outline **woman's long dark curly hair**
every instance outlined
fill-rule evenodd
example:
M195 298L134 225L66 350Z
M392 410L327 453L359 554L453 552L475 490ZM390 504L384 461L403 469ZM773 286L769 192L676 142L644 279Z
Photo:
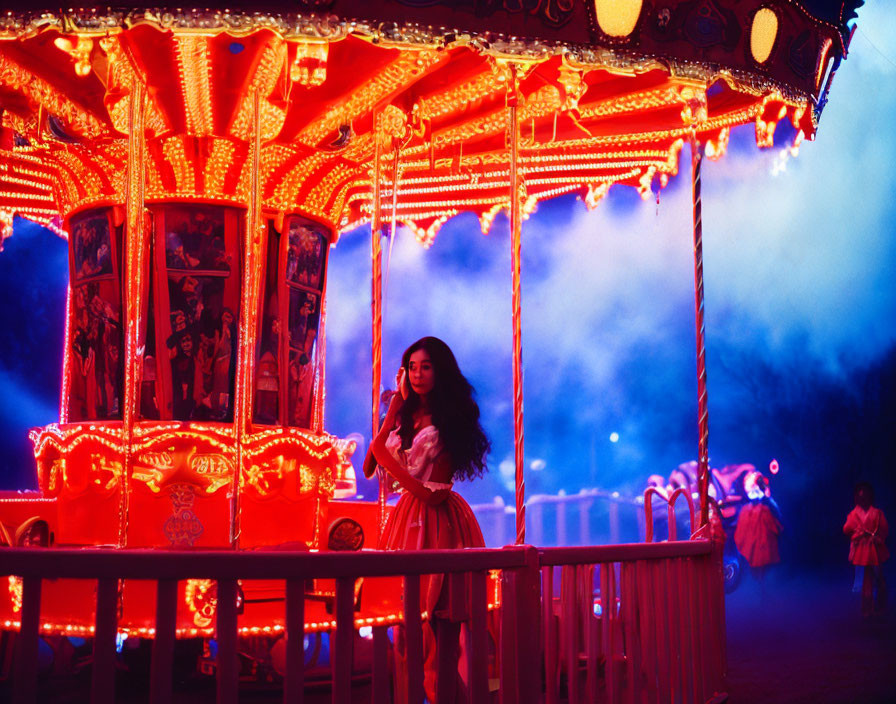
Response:
M402 357L402 365L407 372L412 353L422 349L430 356L434 374L434 386L428 397L429 410L444 450L448 452L454 471L454 478L465 480L481 476L486 470L486 456L491 449L491 445L480 424L480 410L473 397L474 389L461 372L454 355L446 343L437 338L429 336L420 339L407 348ZM409 387L409 395L399 411L399 433L404 449L410 448L415 432L413 415L421 405L420 396Z

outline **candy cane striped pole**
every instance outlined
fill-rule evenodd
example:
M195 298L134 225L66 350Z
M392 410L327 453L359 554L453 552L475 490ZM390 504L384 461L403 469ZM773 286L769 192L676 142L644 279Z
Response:
M371 390L372 412L372 442L379 430L379 412L382 363L382 247L380 235L381 221L381 195L380 191L381 169L380 118L374 121L375 146L373 176L373 210L371 224L371 243L372 287L371 292L372 334L372 383ZM387 493L387 478L380 471L378 499L379 506L378 527L378 544L385 526L386 497Z
M133 430L138 408L143 359L139 352L143 342L141 334L143 311L148 288L142 285L145 277L147 244L144 224L145 190L145 89L140 80L134 80L129 111L129 128L126 182L126 263L127 279L124 292L126 325L125 332L125 372L122 420L125 440L123 469L120 482L119 523L119 547L127 547L129 516L130 480L133 470Z
M510 171L512 290L513 362L513 398L514 420L515 466L516 544L524 544L526 539L524 457L523 388L521 330L521 223L520 178L518 167L519 146L518 86L516 65L511 64L510 92L508 96L509 121Z
M708 524L708 493L709 473L708 450L708 412L705 353L704 288L702 226L701 167L702 159L700 146L696 138L696 134L692 132L690 139L692 174L693 224L695 287L695 313L698 399L698 488L700 499L700 526Z

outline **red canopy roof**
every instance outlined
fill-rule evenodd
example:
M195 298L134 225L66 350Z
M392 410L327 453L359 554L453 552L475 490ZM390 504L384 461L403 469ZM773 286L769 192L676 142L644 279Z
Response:
M844 55L842 27L814 17L794 0L670 0L660 9L637 0L626 2L366 2L346 1L297 3L328 15L205 11L158 12L97 10L60 15L23 11L0 18L0 99L6 131L0 154L0 218L10 223L13 212L47 223L95 205L124 203L129 103L137 81L146 85L146 202L192 199L247 204L255 176L248 159L255 91L261 98L263 148L259 174L264 206L268 211L305 213L346 229L370 217L375 115L382 115L384 202L391 203L391 177L398 157L397 219L414 224L421 239L430 238L445 219L463 210L478 213L485 228L508 200L507 103L513 63L519 76L520 161L529 207L542 199L573 190L597 199L613 183L631 184L644 192L676 173L680 149L693 128L712 156L722 154L731 126L754 122L759 145L769 145L777 122L789 118L802 136L812 137L816 126L814 109L832 61Z

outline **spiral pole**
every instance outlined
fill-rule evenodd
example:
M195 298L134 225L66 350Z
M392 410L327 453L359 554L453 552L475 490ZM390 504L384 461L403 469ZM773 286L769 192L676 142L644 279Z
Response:
M316 433L322 433L324 428L326 396L326 332L327 310L327 294L325 286L321 296L321 307L318 338L317 343L315 379L315 396L313 416L314 420L313 425Z
M374 124L375 144L373 175L373 210L371 224L371 313L372 335L372 376L371 385L372 417L372 428L371 443L379 431L379 412L382 363L382 247L380 235L381 221L381 195L380 191L381 171L380 118ZM378 511L378 544L382 536L385 524L387 489L386 477L379 472Z
M513 369L513 398L514 420L516 536L516 544L524 544L526 539L524 458L523 386L521 320L521 225L520 176L518 167L519 145L518 86L517 66L510 64L511 78L507 102L509 114L508 125L509 138L511 247L512 282Z
M693 131L690 138L692 175L693 224L695 287L695 311L698 411L698 488L700 500L700 527L708 524L708 496L709 474L708 447L708 406L705 351L704 292L702 222L701 173L702 158L700 146Z
M144 220L145 180L145 132L145 88L139 79L133 82L129 114L129 127L126 184L126 265L127 275L125 298L126 323L124 395L122 413L124 436L124 459L120 484L119 546L127 547L129 518L130 478L133 462L132 444L134 424L137 412L143 360L139 352L142 346L141 334L143 313L146 291L142 285L146 267L146 250Z
M234 418L236 434L236 463L230 489L230 540L232 548L239 548L241 532L241 477L244 461L244 444L251 427L251 376L257 332L256 315L260 293L260 255L264 222L262 212L262 186L260 174L262 139L261 125L262 121L261 93L256 87L253 97L252 128L249 157L252 165L250 185L250 201L246 216L245 251L243 274L243 291L240 304L239 335L240 344L238 352L234 401Z

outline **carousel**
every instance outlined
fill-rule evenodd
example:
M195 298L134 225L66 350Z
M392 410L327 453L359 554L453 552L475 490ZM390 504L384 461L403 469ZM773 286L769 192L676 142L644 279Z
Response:
M384 487L379 502L353 501L352 443L325 432L326 374L327 253L340 237L371 233L372 300L371 425L377 429L381 374L383 235L402 225L426 248L446 221L462 211L477 214L484 235L502 210L511 221L514 376L518 544L525 541L520 273L521 224L542 199L575 192L592 209L613 186L629 186L651 199L685 163L693 184L698 378L700 524L708 522L708 468L700 201L700 159L724 157L731 128L752 124L759 148L772 146L778 123L791 122L795 148L814 137L836 68L847 52L855 3L814 0L381 0L304 0L258 3L235 1L224 10L129 3L61 11L16 1L0 18L0 242L13 235L14 217L33 219L68 241L70 267L59 421L31 431L40 494L4 493L0 499L0 543L172 550L356 550L374 547L387 510ZM62 579L44 584L41 633L90 635L94 586ZM245 583L241 589L240 634L271 633L283 628L282 583ZM215 603L214 582L195 580L180 583L177 634L182 637L211 635ZM118 631L152 637L152 587L131 580L121 584ZM399 619L400 591L387 580L369 580L356 602L356 625ZM307 584L306 631L332 628L332 585ZM13 575L0 594L0 628L17 628L22 586Z

